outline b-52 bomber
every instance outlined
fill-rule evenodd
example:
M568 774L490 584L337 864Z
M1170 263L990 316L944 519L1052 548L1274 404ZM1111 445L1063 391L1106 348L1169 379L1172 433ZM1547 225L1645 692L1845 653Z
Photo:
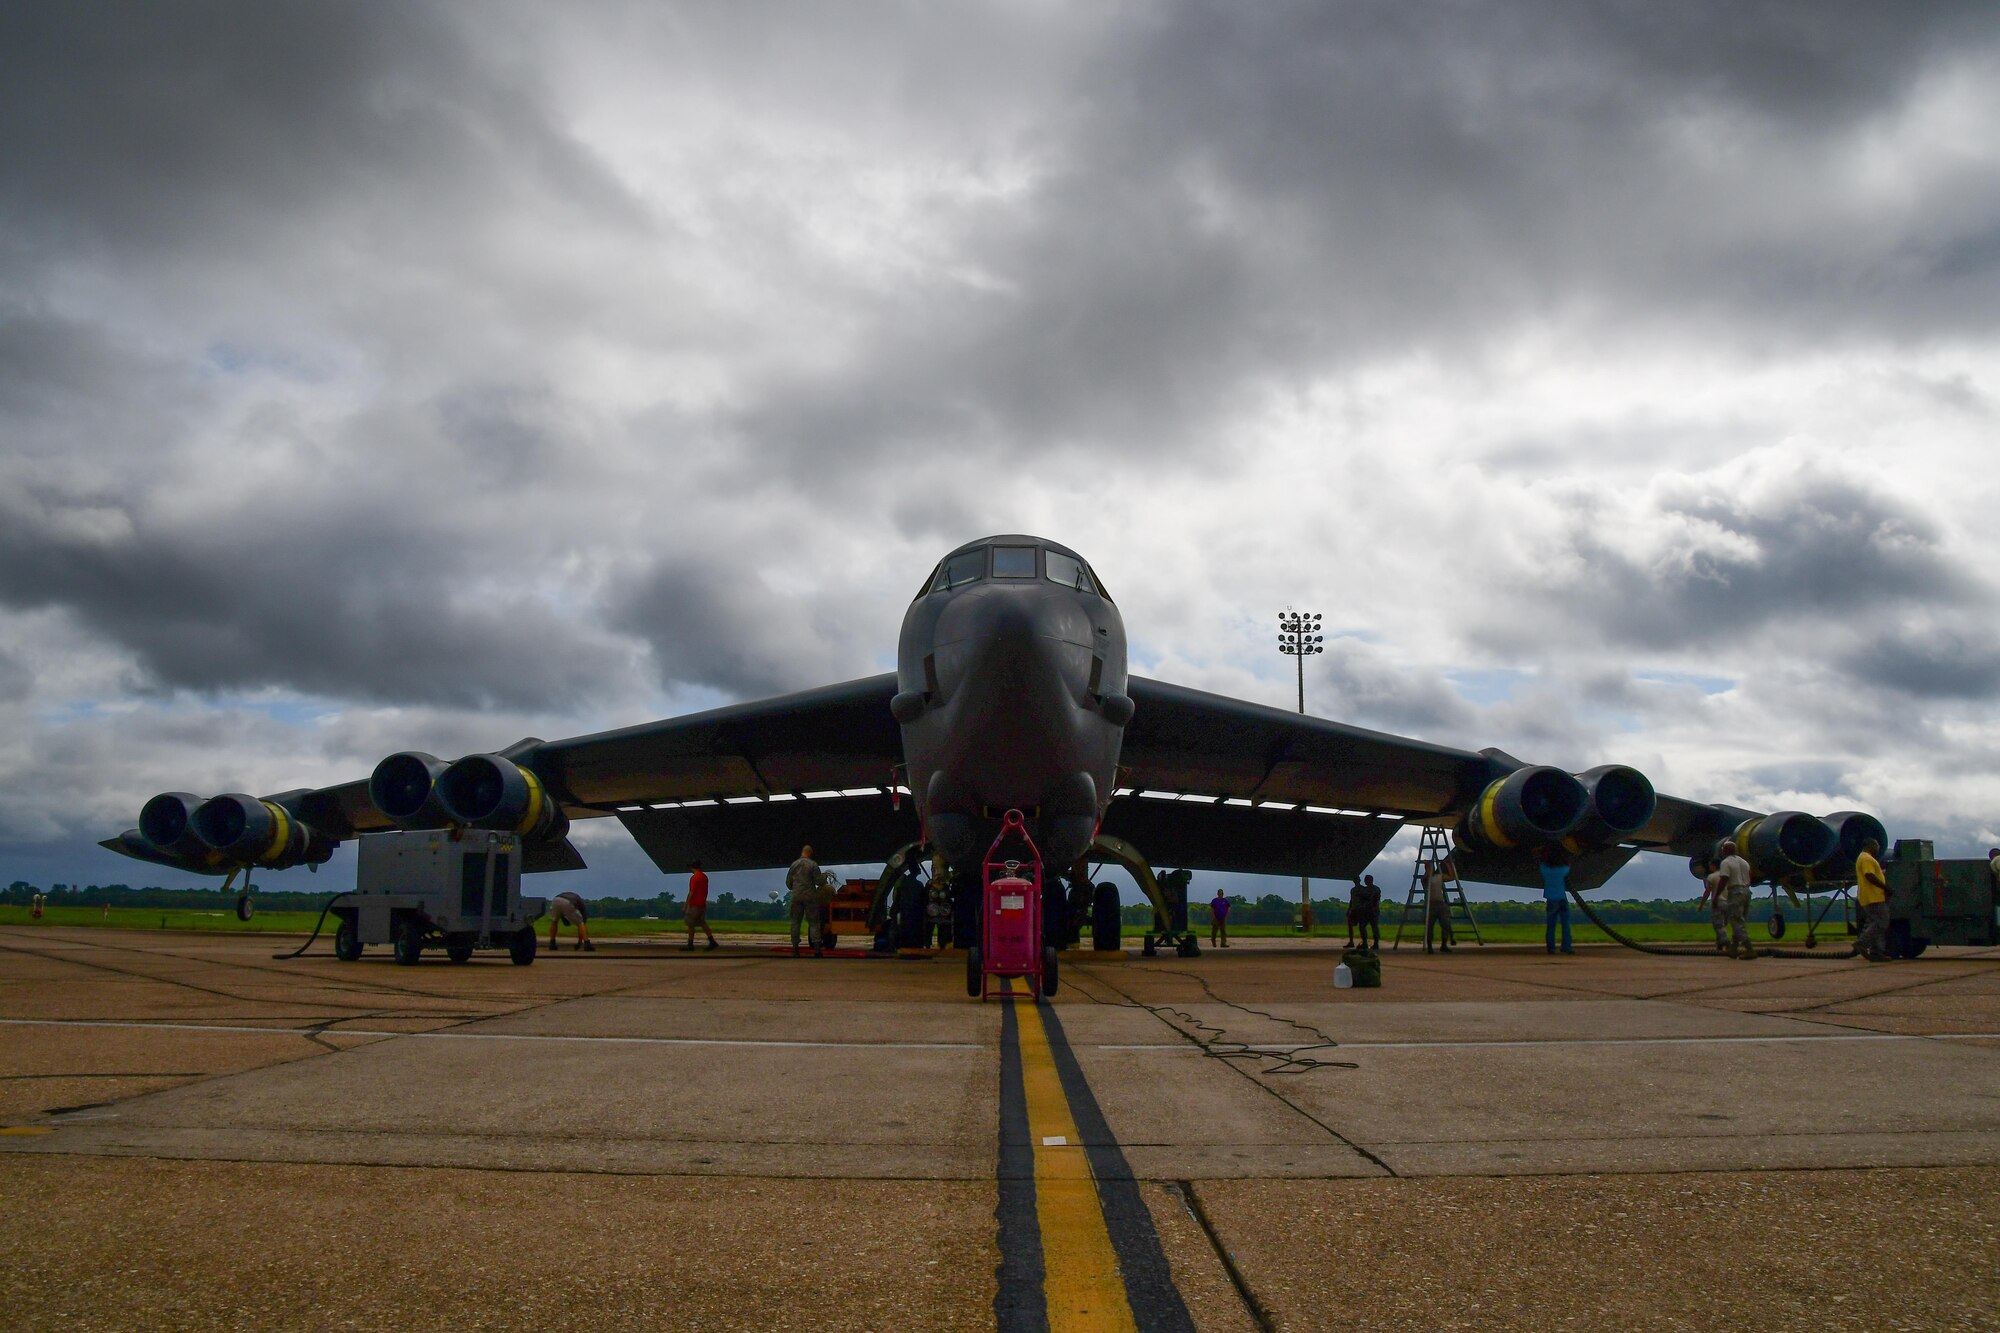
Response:
M710 871L784 867L809 842L824 864L876 863L913 842L926 842L957 872L954 911L959 938L971 938L977 921L978 865L1009 810L1021 810L1047 864L1060 868L1087 854L1100 833L1125 840L1155 865L1351 880L1409 823L1450 827L1462 878L1525 887L1539 885L1538 859L1562 847L1576 890L1597 888L1639 850L1702 858L1733 837L1760 880L1797 885L1844 874L1865 838L1884 838L1881 823L1864 813L1759 812L1659 795L1637 769L1613 764L1574 774L1488 749L1472 753L1129 675L1125 626L1109 592L1079 553L1047 539L1012 534L973 541L947 554L921 584L903 619L895 672L567 740L531 739L450 762L413 750L387 756L366 779L269 795L164 793L146 803L136 827L102 845L130 856L200 874L323 863L341 840L393 829L501 829L520 835L526 872L582 868L568 833L575 819L615 816L667 874L699 858Z

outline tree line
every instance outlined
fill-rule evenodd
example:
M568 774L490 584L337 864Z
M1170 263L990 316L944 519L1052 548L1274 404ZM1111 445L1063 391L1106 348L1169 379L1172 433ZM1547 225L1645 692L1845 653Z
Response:
M45 892L49 906L103 906L181 910L228 909L234 906L236 892L201 888L134 887L123 884L75 886L57 883ZM1694 900L1590 898L1597 915L1613 924L1707 921L1707 910ZM682 919L683 901L665 891L650 897L590 897L591 914L598 917ZM1274 893L1253 898L1230 894L1230 923L1238 925L1292 925L1297 908L1297 899ZM708 912L716 920L785 920L788 913L783 899L739 897L724 891L711 897ZM1470 904L1478 920L1495 923L1542 923L1545 911L1539 898L1526 902L1502 900ZM264 911L319 911L333 894L261 889L256 892L257 906ZM1135 893L1121 903L1121 918L1126 925L1145 930L1152 922L1152 907ZM1346 899L1329 897L1312 901L1316 920L1321 925L1338 925L1344 919ZM0 903L26 907L40 888L19 879L0 891ZM1211 920L1206 897L1189 904L1190 927L1206 930ZM1400 901L1383 902L1383 919L1393 921L1401 910ZM538 886L528 896L546 896L559 888L540 891Z

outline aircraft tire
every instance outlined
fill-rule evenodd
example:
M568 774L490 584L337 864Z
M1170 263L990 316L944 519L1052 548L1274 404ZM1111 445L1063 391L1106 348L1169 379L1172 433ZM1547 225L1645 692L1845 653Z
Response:
M1118 951L1121 947L1121 928L1119 894L1115 885L1104 883L1097 885L1093 900L1092 923L1092 947L1094 951Z
M524 925L514 932L508 942L510 961L517 966L527 966L534 962L538 946L538 939L533 925Z
M1774 939L1782 939L1786 930L1786 919L1781 912L1774 911L1769 920L1767 927L1770 937Z
M423 948L423 931L421 925L413 919L406 918L396 923L393 933L394 959L399 965L414 966L420 962Z
M363 946L359 940L356 922L352 916L342 916L334 938L334 953L337 960L344 962L355 962L362 956Z
M1059 952L1054 945L1045 945L1042 954L1042 981L1041 992L1043 996L1050 996L1056 993L1059 983Z
M235 914L240 921L247 922L252 919L255 909L254 901L249 892L245 891L238 895L235 902Z
M976 945L966 948L966 987L968 996L972 998L981 998L982 982L980 948Z

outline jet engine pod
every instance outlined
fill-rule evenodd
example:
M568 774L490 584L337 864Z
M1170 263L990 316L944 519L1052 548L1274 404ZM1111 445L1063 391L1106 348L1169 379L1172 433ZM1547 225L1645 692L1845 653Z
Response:
M326 862L336 844L293 816L281 806L240 792L215 797L196 808L190 820L196 837L206 846L231 862L274 869Z
M1826 860L1835 850L1840 837L1827 823L1815 817L1796 811L1781 811L1742 822L1733 835L1739 852L1748 860L1760 878L1782 878Z
M379 813L398 826L409 829L439 828L453 821L438 796L437 783L449 766L434 756L423 752L400 752L383 759L375 768L368 782L369 798Z
M1527 766L1489 784L1463 819L1460 830L1462 841L1476 850L1491 851L1540 847L1560 840L1575 830L1590 810L1590 797L1579 779L1549 766Z
M1578 825L1562 842L1574 854L1614 846L1641 830L1652 819L1657 798L1651 782L1639 771L1622 765L1604 765L1576 775L1589 801L1586 811Z
M568 831L568 820L535 773L497 754L470 755L450 765L435 782L436 795L453 822L469 827L512 831L529 840L561 836Z
M1849 811L1830 814L1821 821L1834 833L1836 841L1833 851L1819 863L1831 878L1852 874L1854 862L1866 841L1872 838L1881 849L1889 845L1885 828L1877 818L1864 812Z
M191 793L171 792L157 795L145 803L139 818L139 834L154 850L171 857L204 857L208 850L194 834L191 821L193 813L203 799Z

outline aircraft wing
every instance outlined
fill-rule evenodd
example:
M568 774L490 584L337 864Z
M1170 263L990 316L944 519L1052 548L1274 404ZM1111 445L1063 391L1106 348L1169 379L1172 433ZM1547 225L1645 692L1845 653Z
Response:
M1136 711L1126 730L1119 781L1121 794L1107 815L1104 830L1129 839L1159 865L1346 878L1359 874L1403 823L1455 824L1490 783L1523 765L1499 750L1469 751L1396 736L1134 676L1127 683ZM1660 796L1651 822L1618 845L1586 852L1573 861L1570 883L1579 889L1598 888L1640 848L1691 854L1734 826L1717 807ZM1491 854L1465 847L1454 853L1463 877L1472 880L1533 889L1541 884L1536 862L1524 853Z
M896 677L887 673L822 688L564 740L524 740L494 753L534 774L570 820L616 814L664 869L678 872L703 851L702 838L674 837L672 828L698 826L727 811L727 840L711 869L785 865L799 854L801 817L794 809L810 793L888 788L902 759L901 734L888 708ZM259 799L282 807L328 841L394 827L374 806L364 777L325 788L290 790ZM165 848L136 829L102 844L125 855L202 873L222 873L227 866L184 839ZM529 843L524 870L580 869L584 862L564 837ZM889 796L879 795L878 803L889 812Z

